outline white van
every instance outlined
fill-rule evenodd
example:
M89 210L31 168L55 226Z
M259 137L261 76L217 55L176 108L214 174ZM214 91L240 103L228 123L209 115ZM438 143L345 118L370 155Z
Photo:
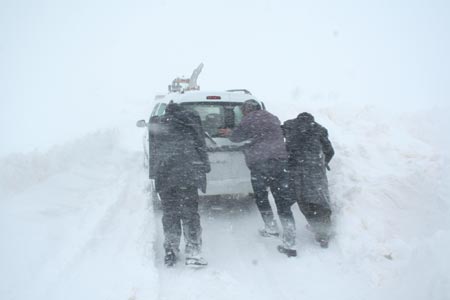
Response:
M235 196L246 196L253 192L250 180L250 172L247 168L242 150L246 143L233 143L228 138L219 136L219 129L224 128L232 129L238 125L243 117L241 112L240 107L246 100L253 99L261 104L262 109L265 109L264 103L255 98L248 90L240 89L221 91L201 91L197 83L197 79L204 65L200 64L193 72L189 79L175 78L169 88L169 94L155 96L155 104L149 119L154 116L162 116L165 112L166 105L172 101L197 112L200 116L205 133L205 137L211 168L211 172L207 174L207 187L205 195L210 196L222 196L226 195ZM144 138L145 165L149 168L149 146L151 142L147 129ZM150 180L150 184L152 200L158 204L160 199L154 188L154 180ZM136 123L138 127L148 127L148 123L141 119Z
M209 91L204 91L192 90L179 93L178 92L156 97L155 104L150 117L163 115L167 104L172 101L197 112L200 116L205 134L205 138L211 165L211 172L207 174L207 192L203 195L227 195L234 196L247 195L253 192L250 181L250 173L246 165L242 148L245 143L233 143L228 138L219 136L219 128L233 128L238 125L242 117L240 106L245 101L249 99L254 99L260 103L264 110L264 104L256 99L249 91L245 90ZM148 130L146 133L145 152L147 159L149 154L149 143L153 142L148 139ZM154 191L154 181L151 179L152 197L159 198ZM147 127L148 123L142 120L137 123L139 127Z

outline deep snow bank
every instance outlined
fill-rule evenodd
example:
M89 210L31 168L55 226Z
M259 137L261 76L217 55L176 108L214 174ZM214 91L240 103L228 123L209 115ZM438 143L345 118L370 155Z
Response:
M390 299L435 299L447 299L450 295L450 261L447 256L450 249L450 209L449 142L443 131L450 129L447 110L434 110L417 113L392 112L369 106L359 106L346 103L335 105L316 103L291 103L299 111L311 111L317 120L329 129L330 137L337 153L331 164L329 179L333 201L335 205L336 243L348 263L355 265L371 277L372 284L378 292L372 298L379 299L381 295ZM285 113L286 118L295 117L289 112Z
M73 168L87 166L94 166L106 163L113 152L117 150L119 135L118 130L109 130L107 131L93 133L67 144L56 146L44 153L36 151L28 154L13 154L0 158L0 195L5 195L17 193L25 190L34 185L44 181L50 177L67 171Z
M0 210L0 294L2 299L131 299L135 297L153 297L156 289L157 274L153 266L153 220L148 209L145 174L142 165L141 153L124 150L119 132L115 129L91 134L68 144L55 147L46 153L33 153L26 155L11 155L0 160L1 193Z

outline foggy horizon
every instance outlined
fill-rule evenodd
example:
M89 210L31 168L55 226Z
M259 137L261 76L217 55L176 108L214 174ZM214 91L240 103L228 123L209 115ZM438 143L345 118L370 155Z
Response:
M74 3L67 1L4 1L0 4L1 78L1 154L47 149L53 145L69 141L74 137L108 127L127 112L128 102L147 102L150 111L154 95L166 92L168 84L177 76L188 76L202 61L205 65L198 82L203 90L246 88L267 103L268 109L277 114L279 101L354 103L389 107L396 111L417 111L440 107L448 107L450 70L449 4L444 1L433 1L423 5L420 1L384 1L373 3L320 1L312 3L289 1L250 1L243 3L236 1L222 1L213 4L207 1L110 2L104 1L81 1ZM148 111L134 119L147 118Z

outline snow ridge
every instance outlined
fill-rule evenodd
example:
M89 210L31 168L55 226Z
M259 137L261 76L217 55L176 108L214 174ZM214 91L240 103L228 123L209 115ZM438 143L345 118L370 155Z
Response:
M328 174L333 205L336 236L325 251L316 246L310 233L304 228L305 222L297 207L293 207L297 225L299 255L298 259L287 259L276 252L277 240L261 239L256 233L261 221L253 203L201 203L201 209L205 258L209 259L209 267L199 272L188 270L181 264L171 271L163 267L162 232L159 213L151 210L149 198L147 173L142 164L142 151L133 150L142 141L125 132L134 128L104 130L93 133L70 143L55 147L46 153L14 154L0 159L0 295L2 299L226 299L234 298L281 299L429 299L447 299L450 294L450 261L447 257L450 246L450 166L448 142L439 138L446 113L434 111L408 115L355 104L293 102L286 106L290 110L278 113L282 119L293 118L292 112L309 111L327 128L336 151Z

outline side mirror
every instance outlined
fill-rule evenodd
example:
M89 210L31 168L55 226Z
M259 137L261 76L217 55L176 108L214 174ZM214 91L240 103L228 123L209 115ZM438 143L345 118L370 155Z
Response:
M145 120L139 120L138 122L137 120L136 126L139 127L144 128L142 127L147 127L147 124Z

